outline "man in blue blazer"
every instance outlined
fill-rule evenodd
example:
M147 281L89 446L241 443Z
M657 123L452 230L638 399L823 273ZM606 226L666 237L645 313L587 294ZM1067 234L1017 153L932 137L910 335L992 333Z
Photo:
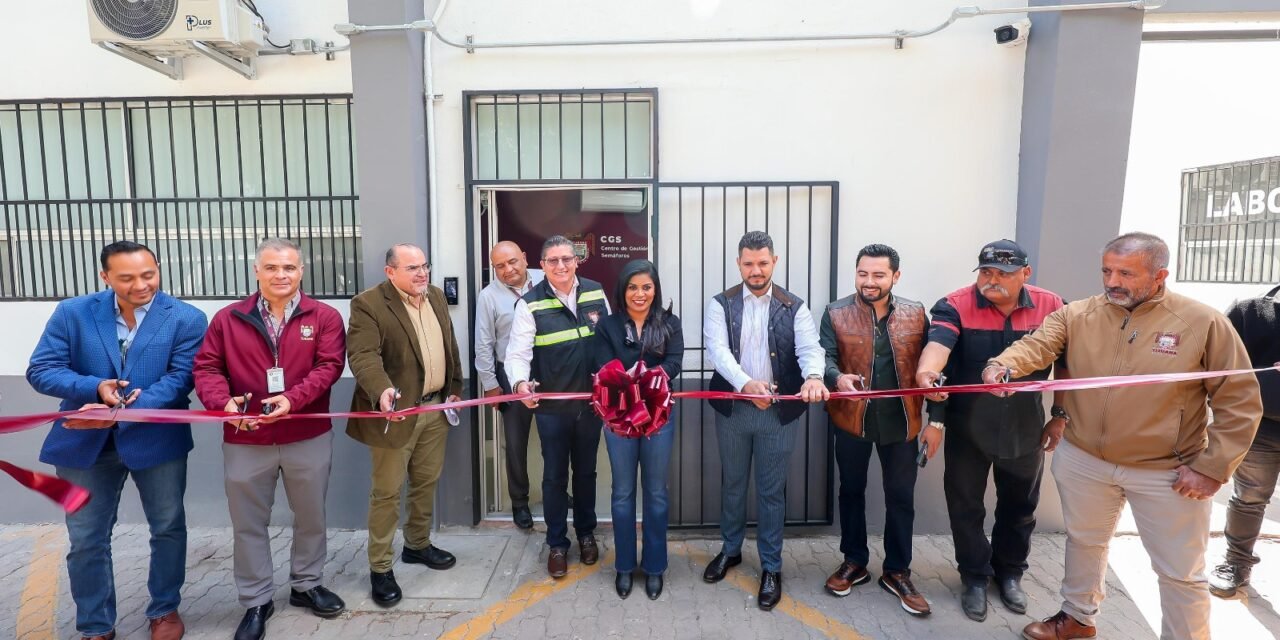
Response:
M77 629L86 638L114 639L117 614L110 543L121 493L127 476L134 478L150 528L152 552L148 585L151 601L146 610L152 640L180 639L185 631L177 610L185 574L186 532L184 504L187 456L193 446L190 425L72 420L55 422L43 445L39 460L56 466L58 476L88 489L93 497L84 508L65 517L71 546L67 558ZM208 324L203 312L160 291L160 272L154 252L140 244L121 240L102 248L100 278L111 289L66 300L57 305L32 356L26 376L35 391L61 399L60 410L73 410L90 404L152 409L187 409L193 385L193 362Z

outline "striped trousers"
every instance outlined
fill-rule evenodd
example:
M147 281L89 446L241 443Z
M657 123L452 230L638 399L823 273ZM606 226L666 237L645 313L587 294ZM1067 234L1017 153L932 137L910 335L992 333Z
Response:
M775 407L762 411L745 401L735 403L731 417L716 414L716 427L722 470L722 503L720 523L724 553L729 556L740 554L745 535L748 487L753 463L757 498L757 545L763 571L780 572L782 563L783 527L785 516L785 486L790 456L796 441L797 423L781 424Z

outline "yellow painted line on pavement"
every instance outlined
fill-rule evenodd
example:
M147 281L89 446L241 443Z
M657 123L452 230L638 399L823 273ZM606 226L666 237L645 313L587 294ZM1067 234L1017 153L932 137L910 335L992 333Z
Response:
M49 527L34 540L28 572L20 599L20 606L17 618L16 637L23 640L53 640L56 636L56 623L55 618L58 590L58 580L63 554L61 531L55 527Z
M604 554L593 566L580 565L560 580L546 577L524 583L511 594L475 617L443 634L439 640L478 640L492 634L497 627L509 621L526 610L553 595L568 588L599 571L605 564L612 566L612 552Z
M802 603L784 592L784 596L775 609L788 615L805 625L818 631L835 640L871 640L849 625L831 618L820 611ZM759 588L759 580L739 571L731 571L726 576L726 580L746 593L757 593ZM704 553L692 553L686 543L682 541L679 545L682 554L690 557L697 566L705 566L712 558Z

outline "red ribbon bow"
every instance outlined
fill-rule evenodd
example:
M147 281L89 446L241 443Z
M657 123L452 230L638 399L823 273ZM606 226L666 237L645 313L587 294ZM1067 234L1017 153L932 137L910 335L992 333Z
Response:
M648 437L660 430L668 421L673 404L668 375L661 367L649 369L640 360L630 370L624 369L620 361L616 359L606 364L595 376L591 402L594 411L600 416L611 431L624 438Z

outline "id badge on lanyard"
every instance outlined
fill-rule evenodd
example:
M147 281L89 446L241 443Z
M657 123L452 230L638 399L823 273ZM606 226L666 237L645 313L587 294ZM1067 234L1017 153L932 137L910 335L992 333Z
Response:
M267 370L266 375L267 389L268 393L277 394L285 392L285 376L284 369L277 366Z
M285 374L284 369L279 366L279 362L280 358L279 353L284 332L284 319L282 319L281 325L279 330L273 332L271 343L274 360L274 366L266 371L267 392L273 394L283 393L285 390ZM271 330L269 321L268 323L269 331ZM264 316L264 322L268 321Z

